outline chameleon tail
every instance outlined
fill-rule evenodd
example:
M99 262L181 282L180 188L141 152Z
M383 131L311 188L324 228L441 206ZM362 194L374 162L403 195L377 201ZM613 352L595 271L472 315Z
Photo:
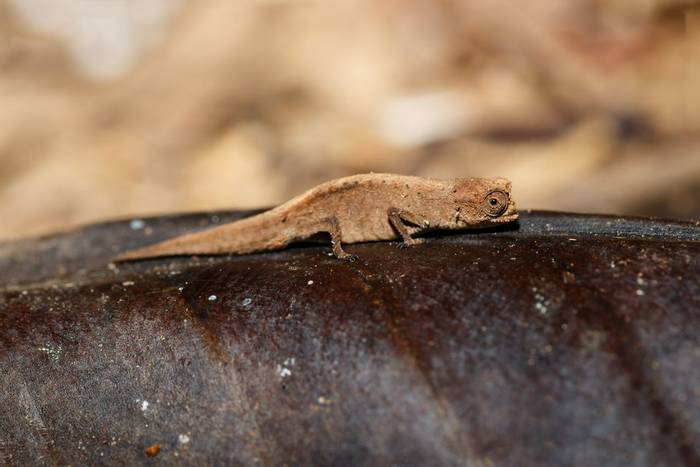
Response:
M181 236L145 247L127 252L116 257L115 262L121 262L168 256L201 255L234 254L242 254L281 248L290 242L281 234L279 224L280 220L278 214L270 211L214 228Z

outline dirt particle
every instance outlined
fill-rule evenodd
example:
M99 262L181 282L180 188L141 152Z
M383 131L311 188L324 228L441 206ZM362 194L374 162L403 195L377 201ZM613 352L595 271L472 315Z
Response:
M145 452L148 457L154 457L158 455L161 450L161 445L157 443L150 446L145 449Z
M564 285L565 284L575 284L576 282L576 276L572 273L569 271L565 271L562 273Z
M581 333L579 338L580 343L586 348L590 350L597 350L600 346L604 344L607 339L607 333L603 331L595 330L586 330Z

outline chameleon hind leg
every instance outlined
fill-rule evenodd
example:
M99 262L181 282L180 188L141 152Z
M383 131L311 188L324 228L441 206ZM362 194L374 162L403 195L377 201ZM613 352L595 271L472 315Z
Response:
M347 253L342 247L342 233L340 225L336 217L332 217L326 220L327 226L325 231L329 233L331 241L333 254L336 258L350 262L354 262L358 256Z

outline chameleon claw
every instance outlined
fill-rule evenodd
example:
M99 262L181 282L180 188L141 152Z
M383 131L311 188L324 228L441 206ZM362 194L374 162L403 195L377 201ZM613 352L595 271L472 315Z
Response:
M400 249L405 249L411 246L413 246L425 243L425 239L421 238L417 239L411 239L407 241L402 242L398 245Z

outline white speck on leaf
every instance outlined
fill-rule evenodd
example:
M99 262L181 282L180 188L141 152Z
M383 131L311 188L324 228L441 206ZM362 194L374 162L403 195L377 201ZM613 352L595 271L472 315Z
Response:
M145 413L148 409L150 405L150 404L147 400L143 400L137 399L136 402L141 404L140 405L141 411Z
M537 311L542 315L546 315L548 312L548 302L545 298L544 296L539 293L535 293L534 298L535 298L535 302L534 306ZM532 291L536 290L534 287Z
M39 350L43 352L49 356L53 361L58 361L62 352L62 348L61 346L57 346L55 347L47 344L47 345L40 347L39 346Z
M139 219L134 219L129 224L131 229L135 231L143 229L145 227L145 223L143 220Z
M285 359L282 365L277 365L277 371L281 378L285 378L293 374L290 368L296 364L296 360L294 357L290 357Z

